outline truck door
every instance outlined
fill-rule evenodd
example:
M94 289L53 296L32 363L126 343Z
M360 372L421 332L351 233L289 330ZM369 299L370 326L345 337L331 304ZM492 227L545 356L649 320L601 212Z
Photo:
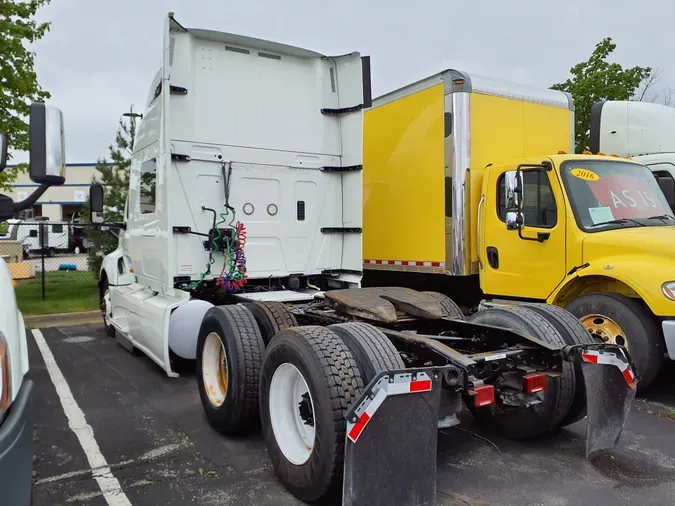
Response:
M483 187L484 203L481 207L482 221L480 244L480 259L482 266L480 271L481 287L486 294L503 297L517 297L537 299L546 299L565 276L566 254L565 206L561 186L555 172L538 169L522 169L522 218L524 223L520 230L512 223L515 213L507 215L507 199L511 198L513 193L507 194L507 188L513 189L516 178L516 171L488 170Z
M161 291L162 272L166 272L166 234L162 232L162 218L165 218L158 205L157 198L158 160L154 157L145 159L147 153L140 153L132 159L130 182L129 211L128 246L134 269L139 283L156 291Z

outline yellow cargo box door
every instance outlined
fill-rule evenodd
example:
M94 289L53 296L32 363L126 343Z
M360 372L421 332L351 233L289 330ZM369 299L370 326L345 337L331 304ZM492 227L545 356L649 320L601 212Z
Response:
M444 239L444 87L442 83L430 88L375 106L364 114L364 221L364 265L402 270L419 267L439 268L443 265L445 256Z

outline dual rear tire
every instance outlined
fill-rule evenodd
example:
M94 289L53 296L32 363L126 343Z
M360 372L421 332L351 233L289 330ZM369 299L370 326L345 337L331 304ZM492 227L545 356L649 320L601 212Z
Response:
M251 432L261 425L263 434L276 475L292 494L303 501L312 502L341 495L346 431L346 412L362 393L365 385L382 370L405 368L396 349L381 331L367 324L343 324L326 327L315 326L289 327L275 332L265 348L265 333L270 330L260 326L261 311L255 317L250 307L239 305L214 307L207 312L199 334L197 356L199 392L209 423L223 434L232 436Z
M572 424L586 416L586 400L583 376L580 369L568 362L563 362L561 374L558 378L548 378L543 401L533 406L516 408L512 407L502 408L494 405L488 408L476 409L470 408L478 421L498 433L511 439L520 440L536 438L552 432L560 427ZM591 337L580 322L571 314L564 309L544 304L523 305L493 308L477 312L468 319L472 322L506 328L534 337L556 347L593 342Z

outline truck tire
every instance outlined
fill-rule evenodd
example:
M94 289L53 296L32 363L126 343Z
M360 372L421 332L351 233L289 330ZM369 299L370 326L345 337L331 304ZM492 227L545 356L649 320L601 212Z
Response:
M660 329L656 320L641 300L633 299L622 295L610 293L595 293L582 296L572 301L565 308L582 321L593 337L599 340L606 338L613 343L625 345L636 367L639 377L637 391L641 392L653 382L661 368L665 351L665 344Z
M571 313L565 309L555 305L540 303L542 304L528 304L526 307L530 308L548 320L550 324L554 326L568 345L593 343L594 341L590 334L577 318ZM581 364L577 363L574 368L576 372L574 397L569 411L561 423L561 426L565 427L581 420L586 417L586 393Z
M296 318L283 303L276 302L255 302L243 304L251 313L255 319L260 329L264 343L268 345L272 338L281 330L299 326Z
M354 356L341 338L326 327L304 326L280 331L271 342L265 355L260 382L260 412L264 438L277 477L294 496L305 502L313 502L341 496L346 432L346 412L362 393L364 384Z
M540 437L557 429L570 411L574 399L576 376L573 366L568 362L563 362L562 374L557 380L549 378L545 392L544 401L534 406L508 409L503 411L498 411L493 407L476 409L467 401L467 405L478 421L500 434L513 440L522 440ZM537 312L524 306L492 308L477 312L468 320L472 322L506 328L537 338L551 345L563 347L566 343L556 328Z
M215 306L206 312L198 334L196 363L198 388L201 402L211 426L225 435L234 436L251 432L259 427L258 405L259 401L259 379L265 347L259 328L253 316L245 307L237 305Z
M346 323L327 326L331 331L340 336L352 353L361 372L364 385L368 385L373 378L382 371L390 370L405 369L405 365L399 353L392 343L380 329L365 323Z
M108 304L110 304L109 293L109 286L107 278L105 275L102 281L99 295L100 303L100 308L105 332L108 337L115 337L115 330L114 326L107 323L106 319L106 315L108 311Z
M442 308L442 316L453 319L465 320L465 316L459 306L450 298L442 293L430 291L425 291L421 292L431 296L439 302Z

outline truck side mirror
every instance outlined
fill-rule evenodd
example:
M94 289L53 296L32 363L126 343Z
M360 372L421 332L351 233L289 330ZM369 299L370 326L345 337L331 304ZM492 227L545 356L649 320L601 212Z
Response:
M13 217L18 212L30 208L47 190L52 185L62 185L65 181L65 141L62 112L57 108L40 103L32 103L30 107L29 144L30 167L29 171L30 179L40 185L32 194L22 201L15 203L11 198L0 194L0 220L5 220ZM2 164L4 169L6 157L6 139L3 135L2 148Z
M89 200L90 206L90 223L103 223L104 221L103 211L104 201L104 196L103 187L100 185L92 185L90 188L90 196Z
M0 173L4 170L6 166L8 146L7 145L7 139L5 135L0 133Z
M504 183L505 192L504 199L506 211L505 221L507 230L515 230L520 228L523 224L522 208L523 202L523 184L522 171L519 169L515 171L509 171L504 174Z
M675 179L671 176L657 176L657 181L671 209L675 210Z
M29 129L30 139L30 167L29 174L32 181L39 184L60 185L65 182L65 138L62 112L57 108L41 103L32 103L30 107L30 125Z

